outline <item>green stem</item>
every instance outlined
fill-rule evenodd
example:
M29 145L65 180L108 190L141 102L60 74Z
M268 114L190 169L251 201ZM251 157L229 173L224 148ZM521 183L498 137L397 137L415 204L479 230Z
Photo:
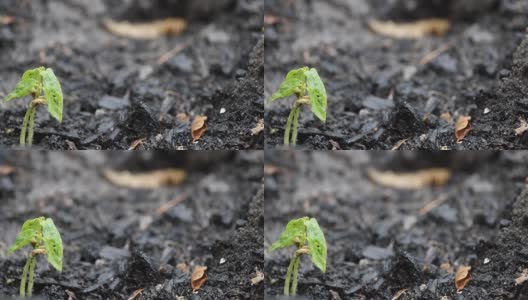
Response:
M291 295L294 296L296 295L297 290L298 276L298 272L300 261L301 255L297 255L296 258L293 268L293 277L291 289Z
M35 119L36 105L32 105L31 107L31 111L29 121L29 130L27 140L27 144L31 146L33 142L34 128L35 123Z
M293 121L293 130L292 134L291 143L292 145L296 145L297 141L298 125L299 122L300 106L297 106L294 114Z
M26 143L26 132L30 115L32 109L32 105L30 105L30 106L26 112L25 117L24 117L21 131L20 138L20 143L21 145L25 145Z
M290 143L290 134L292 123L294 116L296 108L296 105L295 105L290 112L287 122L285 130L284 139L284 143L285 145L289 145Z
M27 289L27 294L30 298L32 295L34 280L34 275L36 263L36 256L32 256L32 261L29 268L29 277Z
M284 285L284 294L285 296L289 296L290 292L290 281L293 268L297 256L294 256L291 261L289 266L287 272Z
M21 297L25 297L27 276L30 264L33 257L31 254L24 267L22 276L21 280L20 289L20 295Z

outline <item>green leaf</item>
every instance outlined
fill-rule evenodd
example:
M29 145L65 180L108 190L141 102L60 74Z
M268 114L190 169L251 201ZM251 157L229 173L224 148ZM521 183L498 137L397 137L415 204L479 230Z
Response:
M271 96L270 103L278 99L288 97L292 95L296 92L301 92L302 86L305 84L306 80L305 72L309 71L307 66L299 69L293 70L289 72L277 91Z
M317 70L313 68L306 72L306 77L307 88L311 101L311 110L321 121L325 122L327 113L327 97L326 90L324 84L318 74Z
M63 246L61 237L59 232L57 228L56 228L52 219L48 218L42 223L43 231L43 239L45 248L47 252L48 262L56 269L60 272L62 271L63 263Z
M24 247L32 242L39 243L42 235L42 223L44 220L43 216L35 219L28 220L24 223L20 231L17 236L15 243L10 247L8 253L12 253Z
M306 226L308 245L310 250L310 254L312 261L322 272L326 272L327 254L327 247L324 235L316 219L313 218L306 222Z
M24 73L21 79L17 84L14 90L10 93L8 95L4 100L4 103L14 99L24 97L29 95L33 93L40 94L40 89L42 78L41 72L45 71L43 66L35 69L29 70Z
M305 237L306 233L306 228L305 223L310 218L306 217L293 220L288 223L285 230L281 234L278 241L272 244L269 250L270 252L280 248L285 248L290 246L298 242L304 242Z
M48 112L56 119L60 122L62 122L63 116L63 96L61 86L59 81L55 75L52 69L49 68L42 72L43 83L43 87L46 98L48 102Z

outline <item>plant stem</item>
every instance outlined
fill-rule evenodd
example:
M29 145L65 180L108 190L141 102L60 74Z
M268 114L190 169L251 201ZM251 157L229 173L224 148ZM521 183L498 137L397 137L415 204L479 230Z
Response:
M294 145L296 145L297 141L297 137L299 120L300 109L300 105L298 106L296 106L296 107L293 119L293 126L292 124L293 130L291 140L291 144Z
M20 137L20 144L23 145L27 144L32 146L34 131L35 117L36 109L38 105L47 105L47 99L38 97L31 102L29 107L25 115L22 126ZM29 131L26 137L26 135L28 126L29 124Z
M284 143L285 145L289 145L290 143L290 134L292 123L297 106L295 105L290 112L287 122L285 130L284 139Z
M296 295L297 290L298 276L298 272L300 261L301 255L296 255L295 264L294 262L293 271L293 278L291 288L291 295L294 296Z
M290 281L294 264L297 257L298 256L294 256L292 259L288 268L285 280L284 289L284 294L285 296L289 296L290 292Z
M27 289L27 294L30 298L32 295L34 280L34 275L36 263L36 256L32 256L31 263L29 269L29 277Z
M26 112L25 117L24 117L21 131L20 138L20 143L21 145L25 145L26 143L26 132L28 123L30 116L31 111L32 109L32 105L30 105L30 106Z
M36 104L33 104L32 103L30 111L31 109L29 120L29 129L27 139L27 144L31 146L33 142L34 129L35 121Z
M30 264L33 257L34 256L30 255L24 267L22 276L21 280L20 289L20 295L21 297L25 297L27 276Z

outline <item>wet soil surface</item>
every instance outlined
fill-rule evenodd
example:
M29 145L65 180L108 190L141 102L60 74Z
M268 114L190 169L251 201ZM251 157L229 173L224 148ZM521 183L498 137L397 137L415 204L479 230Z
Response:
M64 120L61 125L49 116L44 108L39 109L36 118L35 147L47 149L126 149L141 139L138 149L262 149L264 141L263 134L253 135L251 131L263 117L263 63L264 43L262 31L263 2L256 0L198 0L114 1L51 0L27 1L3 0L0 4L0 98L12 90L24 71L42 65L53 68L61 82L64 94ZM182 17L188 20L188 28L181 36L161 38L153 40L134 40L110 34L102 25L105 19L135 22L158 20L167 17ZM29 99L0 104L0 148L16 147L23 118ZM209 131L196 144L191 141L191 121L198 115L207 115ZM166 62L158 63L163 56Z
M515 281L528 266L526 245L528 233L528 190L525 182L528 172L526 152L476 152L459 153L403 152L395 154L357 151L348 153L294 152L275 151L266 154L265 248L278 238L288 220L306 215L316 217L325 233L328 249L328 266L325 274L312 266L308 257L301 260L299 280L299 299L398 299L402 300L419 299L526 299L528 295L528 281L516 285ZM397 171L412 171L431 167L448 167L452 176L446 185L415 190L398 190L377 185L370 181L365 173L368 168ZM284 279L292 249L265 254L266 296L271 299L282 293ZM454 281L454 271L461 265L472 266L471 280L461 292L457 293ZM399 298L393 298L404 289Z
M514 130L521 125L520 118L527 119L528 80L526 70L528 38L524 38L528 19L528 2L517 0L422 1L416 0L374 1L361 0L295 1L265 0L266 21L265 80L265 94L266 100L280 84L288 70L306 65L317 68L325 82L329 98L328 117L326 124L321 123L306 109L300 116L299 147L313 149L391 149L403 140L399 149L528 149L526 134L516 135ZM449 18L451 25L449 33L443 37L430 37L417 40L397 40L376 35L368 29L367 23L369 19L408 21L431 17ZM292 101L282 100L266 105L266 147L280 147L284 128ZM472 130L461 143L457 143L454 132L455 121L462 115L472 116ZM422 62L428 55L436 52L436 56Z
M252 285L251 279L256 277L256 271L263 271L263 185L262 152L223 152L194 154L186 152L177 155L160 152L143 152L128 154L109 152L105 154L93 151L71 154L55 152L22 152L0 152L0 165L15 167L14 172L0 177L0 298L17 295L27 249L7 257L7 251L24 220L42 215L52 217L61 233L64 245L64 269L61 274L51 268L42 257L38 259L34 293L40 299L129 299L138 289L145 289L134 299L263 299L264 282ZM147 190L133 190L112 185L101 174L107 168L136 171L158 169L161 165L184 168L187 172L186 182L181 185ZM208 280L195 294L192 290L190 274L195 266L207 266ZM171 200L180 199L178 205L166 206ZM165 205L164 214L156 212Z

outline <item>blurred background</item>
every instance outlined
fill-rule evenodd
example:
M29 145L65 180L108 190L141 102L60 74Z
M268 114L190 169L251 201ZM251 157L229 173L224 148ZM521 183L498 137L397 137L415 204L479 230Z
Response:
M308 257L301 259L298 295L303 299L392 299L397 295L402 299L435 299L459 297L454 282L455 272L459 266L473 266L472 280L460 294L489 299L511 294L526 295L525 286L514 285L514 279L521 275L525 260L523 255L518 253L524 247L526 227L512 224L513 205L524 190L528 173L528 152L453 151L449 152L409 151L390 152L382 151L267 151L265 163L265 246L266 250L277 239L289 220L307 216L316 218L324 231L328 247L328 270L324 275L310 263ZM286 249L265 254L266 295L270 297L281 295L287 267L294 249Z
M519 118L526 119L524 99L528 93L523 75L526 47L520 44L525 38L528 21L528 2L517 0L466 0L462 1L410 0L305 0L289 1L265 0L265 28L266 50L265 96L267 100L281 83L288 71L305 65L317 68L328 92L328 117L326 123L318 122L307 109L300 115L299 146L308 149L322 150L331 149L370 149L389 150L394 148L407 150L422 149L439 150L528 149L528 138L514 131L522 124ZM281 147L283 131L292 102L287 100L266 104L266 144L268 148ZM460 141L455 136L456 122L462 117L471 116L471 131Z
M60 124L54 122L44 110L37 110L36 120L35 145L43 149L103 149L120 150L132 148L144 149L214 150L261 149L264 135L252 132L263 118L263 60L264 44L262 32L263 22L263 2L258 0L206 0L190 1L178 0L134 1L118 0L106 1L54 0L20 1L0 1L0 75L0 98L4 97L13 89L25 70L43 65L52 68L61 82L64 98L64 121ZM0 104L0 148L10 148L17 145L17 138L29 98ZM193 120L200 116L207 117L208 131L195 144L191 135Z
M38 260L34 295L49 299L66 299L74 295L79 299L111 299L128 298L140 288L144 299L173 299L192 296L191 274L196 266L207 266L209 279L197 293L207 299L252 299L263 294L263 284L251 285L251 279L263 270L263 196L262 177L263 153L258 151L219 152L132 152L90 151L63 152L43 151L1 151L0 159L0 297L17 295L22 270L29 248L10 255L6 254L25 220L43 216L52 218L60 231L64 245L64 271L57 273L43 258Z

